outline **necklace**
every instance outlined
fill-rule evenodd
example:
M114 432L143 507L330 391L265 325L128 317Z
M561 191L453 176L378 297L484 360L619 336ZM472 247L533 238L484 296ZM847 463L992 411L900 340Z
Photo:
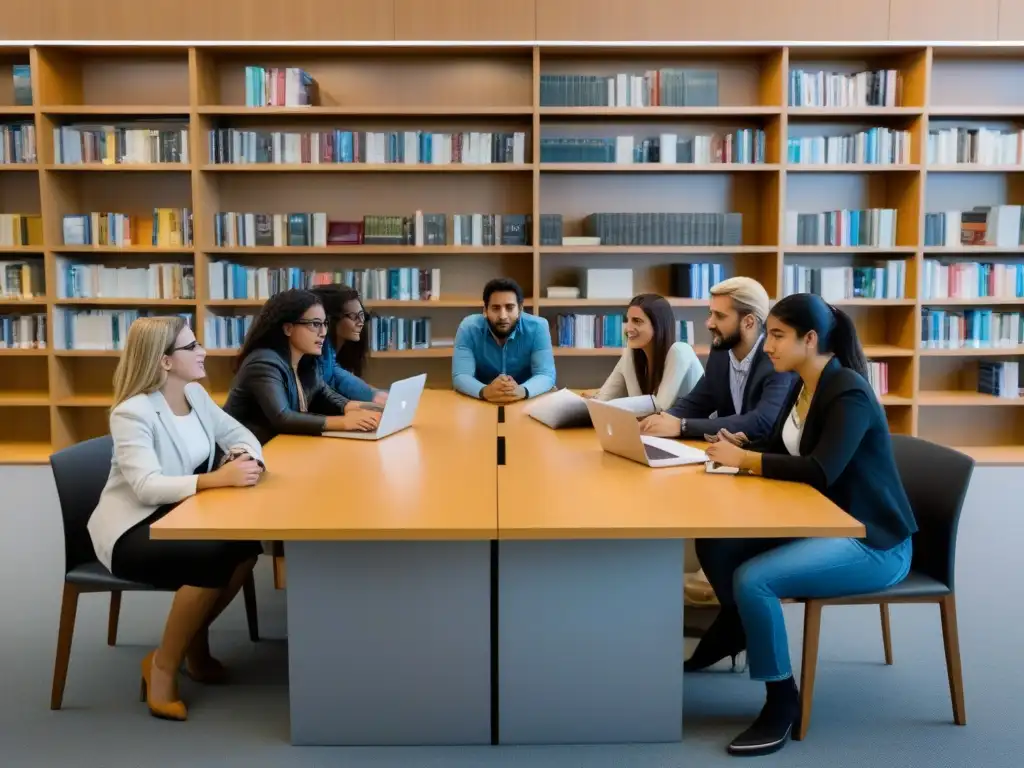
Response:
M805 420L798 413L799 407L801 403L805 404L809 411L812 394L810 394L805 385L799 393L796 405L791 409L790 416L794 426L800 429Z

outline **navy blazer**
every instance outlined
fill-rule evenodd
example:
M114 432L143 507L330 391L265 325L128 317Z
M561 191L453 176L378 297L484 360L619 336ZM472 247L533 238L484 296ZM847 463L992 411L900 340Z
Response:
M917 531L917 524L896 466L888 424L883 407L865 378L832 358L823 371L804 422L798 456L790 455L782 439L783 429L803 385L798 378L788 393L771 436L760 446L751 446L762 453L762 475L767 478L806 483L812 486L866 527L865 543L877 549L888 549L900 543Z
M743 432L751 442L761 440L770 434L796 373L776 373L770 358L763 352L763 341L755 354L744 389L741 413L736 413L731 393L730 380L731 361L728 351L713 348L708 357L704 375L690 392L678 398L667 412L674 417L686 420L681 438L702 439L705 434L713 434L724 428L733 433ZM709 418L713 412L717 417Z

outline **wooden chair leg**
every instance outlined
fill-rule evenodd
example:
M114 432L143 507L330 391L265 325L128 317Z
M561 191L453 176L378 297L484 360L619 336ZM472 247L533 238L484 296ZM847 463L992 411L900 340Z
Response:
M60 614L54 671L52 684L50 710L57 710L61 709L68 669L77 611L78 599L80 592L76 585L65 582L63 592Z
M284 589L286 585L286 569L284 555L275 555L273 558L273 569L274 587L278 590Z
M110 593L110 604L108 618L107 643L109 647L116 645L122 594L122 591L114 591Z
M954 716L954 720L957 725L966 725L966 718L962 671L955 600L955 596L951 594L943 598L940 604L940 612L949 686Z
M253 642L259 642L258 612L256 598L255 581L251 572L243 585L242 589L250 640Z
M893 665L893 659L889 607L887 603L881 603L879 607L880 609L882 635L885 661L886 665Z
M813 693L818 656L821 621L821 615L823 604L814 600L807 600L804 605L805 610L802 661L800 685L800 717L793 737L797 740L803 740L808 732L813 701Z

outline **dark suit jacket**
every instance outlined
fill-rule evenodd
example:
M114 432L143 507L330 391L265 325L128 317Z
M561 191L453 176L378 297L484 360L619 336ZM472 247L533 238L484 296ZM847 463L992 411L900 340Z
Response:
M763 342L755 356L744 389L741 414L736 413L730 389L730 359L728 350L712 349L708 357L704 375L690 392L678 398L667 412L671 415L686 421L681 437L691 439L700 439L706 434L713 434L723 428L734 433L743 432L750 441L762 440L769 435L776 420L783 401L796 374L788 373L776 373L770 358L763 352ZM708 418L716 412L717 418Z
M762 473L764 477L810 484L866 527L866 544L879 549L887 549L898 544L916 532L917 525L895 463L889 429L884 410L867 381L858 373L842 366L834 357L823 371L809 408L801 437L798 456L791 456L782 441L783 428L802 386L798 378L788 393L771 436L761 445L751 447L762 452Z
M325 428L325 415L342 415L348 400L326 386L317 366L312 366L307 381L303 382L308 412L300 412L296 382L289 363L273 349L257 349L247 356L234 377L224 410L249 429L264 444L278 434L321 435Z

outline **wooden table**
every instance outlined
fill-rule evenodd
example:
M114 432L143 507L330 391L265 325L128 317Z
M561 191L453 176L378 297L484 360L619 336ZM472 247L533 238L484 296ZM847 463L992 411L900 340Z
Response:
M154 538L284 540L288 565L288 619L292 742L297 744L354 745L675 741L681 738L683 626L683 539L713 536L855 536L864 533L859 525L811 488L750 477L706 476L700 467L653 469L602 452L592 429L552 431L524 415L522 404L502 409L449 392L427 390L412 428L378 442L281 436L264 449L269 471L256 488L209 491L187 500L151 528Z
M278 436L264 449L268 472L256 488L209 491L189 499L151 528L156 538L283 540L288 567L287 597L290 717L294 745L490 744L491 740L491 542L497 537L496 408L447 392L427 391L421 402L413 428L376 442L345 439Z
M715 537L827 537L864 535L862 526L809 486L750 477L705 474L703 465L655 469L603 452L593 429L551 430L525 415L521 406L505 408L505 423L498 428L505 440L505 465L499 467L499 591L498 694L502 743L555 743L679 741L682 734L682 704L684 539Z

